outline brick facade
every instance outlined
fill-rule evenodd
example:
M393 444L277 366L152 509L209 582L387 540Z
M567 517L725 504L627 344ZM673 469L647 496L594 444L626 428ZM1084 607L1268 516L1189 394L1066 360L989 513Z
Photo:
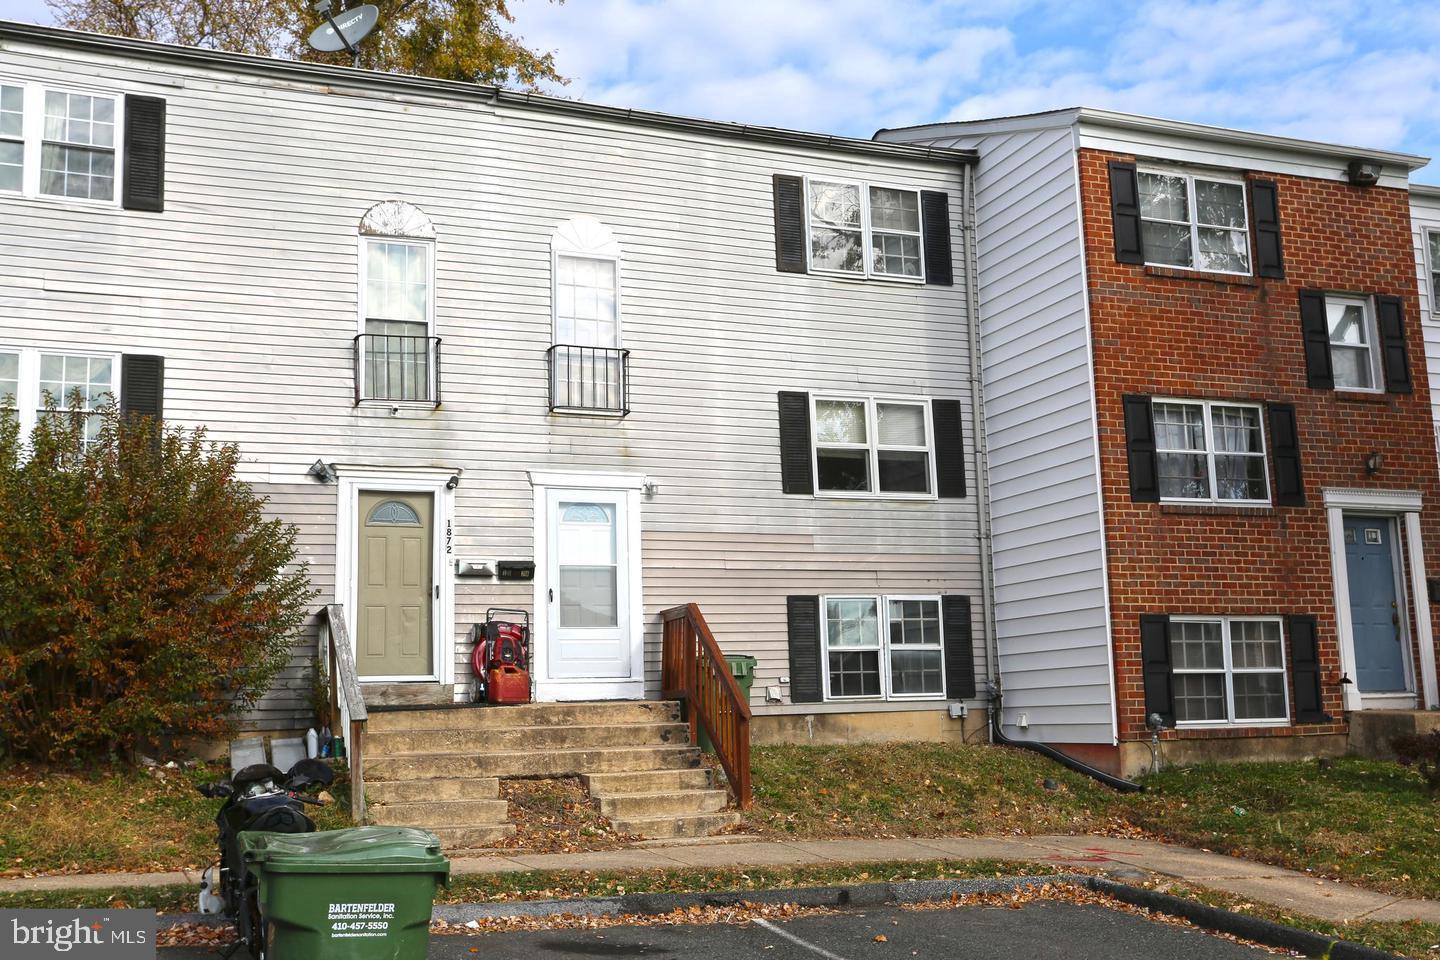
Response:
M1278 185L1286 279L1230 277L1115 262L1107 162L1136 159L1086 149L1079 156L1091 319L1120 738L1146 739L1139 628L1141 614L1312 615L1318 617L1325 707L1335 724L1171 731L1167 738L1266 737L1341 733L1345 730L1327 520L1322 491L1328 487L1419 491L1426 507L1421 519L1427 571L1440 574L1440 485L1417 299L1407 191L1252 171ZM1131 502L1122 397L1126 394L1296 404L1307 505L1257 508ZM1307 387L1298 302L1301 288L1402 296L1414 393L1369 395L1316 390ZM1372 450L1383 454L1383 468L1368 476L1363 460ZM1273 463L1268 471L1273 496Z

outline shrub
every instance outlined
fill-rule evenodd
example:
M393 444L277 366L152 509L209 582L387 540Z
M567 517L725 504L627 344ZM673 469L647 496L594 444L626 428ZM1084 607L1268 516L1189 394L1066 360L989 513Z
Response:
M312 597L305 566L295 564L295 528L263 516L264 500L235 478L239 450L207 441L203 429L162 428L150 420L123 416L111 405L87 416L75 396L69 411L48 410L26 444L13 417L0 413L0 745L23 755L49 760L129 751L145 740L173 732L214 738L232 731L236 713L253 705L288 658L290 644ZM99 432L84 443L87 418Z
M1392 738L1391 744L1400 763L1408 767L1414 767L1424 778L1432 796L1440 796L1440 729L1426 734L1413 734Z

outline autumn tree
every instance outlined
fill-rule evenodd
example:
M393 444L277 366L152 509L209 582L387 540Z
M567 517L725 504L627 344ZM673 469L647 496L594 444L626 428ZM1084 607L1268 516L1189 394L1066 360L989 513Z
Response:
M554 53L533 51L510 29L515 21L507 0L371 0L380 10L380 26L361 44L360 65L364 68L450 80L532 88L544 81L564 83L555 66ZM320 53L307 46L306 37L323 19L313 11L313 0L46 0L59 25L75 29L247 54L349 65L349 55ZM342 5L355 6L360 0L335 0L334 11L337 15Z

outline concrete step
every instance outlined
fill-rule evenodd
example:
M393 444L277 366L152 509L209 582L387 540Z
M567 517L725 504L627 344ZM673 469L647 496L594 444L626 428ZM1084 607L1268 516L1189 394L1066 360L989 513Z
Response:
M437 826L504 824L508 816L508 803L504 800L468 800L426 801L373 805L368 808L368 818L379 824L389 826L415 826L429 828Z
M514 824L503 824L473 825L457 825L427 828L439 838L444 851L484 849L492 846L497 842L516 833Z
M649 793L686 790L703 790L712 788L715 783L708 768L653 771L587 774L582 777L586 790L595 798L617 794Z
M378 804L391 804L430 801L496 800L499 796L499 779L494 777L470 778L456 778L437 777L426 779L370 782L367 778L365 789L368 802Z
M724 809L727 799L727 792L722 790L684 790L650 793L616 794L595 798L600 813L613 821L628 821L679 817L694 814L712 813Z
M385 757L367 756L364 761L364 775L367 785L373 781L424 780L438 774L460 778L487 777L544 777L577 776L581 774L695 768L701 766L701 753L696 747L686 746L614 747L567 750L495 752L481 754L446 752Z
M654 839L704 837L740 822L740 814L735 811L718 811L720 812L687 815L675 817L620 819L611 820L614 827L620 834L633 835Z
M492 729L498 727L570 726L581 725L615 725L635 723L674 723L680 720L680 705L674 701L603 701L599 702L547 703L510 706L463 706L441 709L384 710L371 712L367 722L367 734L400 730L433 729Z
M1371 759L1394 760L1396 756L1390 741L1399 736L1426 734L1440 729L1440 712L1417 710L1359 710L1349 714L1349 731L1348 744L1350 753Z
M419 753L542 751L597 747L689 745L688 725L680 723L633 723L616 725L540 725L529 727L497 727L490 729L414 729L367 733L366 745L370 757L388 757Z

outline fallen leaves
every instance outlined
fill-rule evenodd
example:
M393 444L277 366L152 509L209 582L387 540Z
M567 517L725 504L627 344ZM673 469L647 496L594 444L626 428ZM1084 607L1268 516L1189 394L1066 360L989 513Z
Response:
M607 916L593 916L564 913L540 917L521 916L473 920L462 923L431 922L431 932L440 935L470 936L502 932L566 929L590 930L626 926L661 926L747 923L757 919L784 921L802 917L832 915L839 912L830 908L802 907L795 904L765 904L743 902L724 906L693 906L655 915L624 914Z

